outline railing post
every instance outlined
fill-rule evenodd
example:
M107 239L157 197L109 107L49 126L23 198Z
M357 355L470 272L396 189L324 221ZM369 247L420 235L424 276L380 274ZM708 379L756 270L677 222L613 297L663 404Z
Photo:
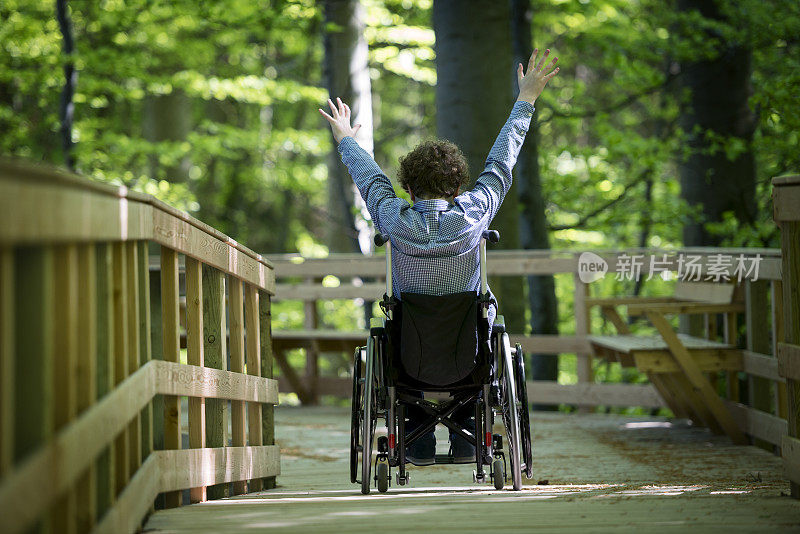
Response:
M112 244L113 313L114 328L113 367L113 383L114 387L118 386L128 374L128 323L127 286L126 282L127 274L127 266L124 241ZM129 442L130 426L120 433L115 442L115 481L114 496L118 496L127 484L130 476L129 465Z
M141 348L139 328L140 328L139 289L140 282L139 277L138 250L136 241L127 241L125 245L127 311L127 341L128 347L127 372L126 377L134 374L140 366ZM129 424L129 454L128 459L129 479L133 477L141 464L142 454L141 412Z
M14 404L15 408L14 429L14 463L18 464L50 440L53 434L54 417L53 400L54 360L54 313L54 278L53 251L51 247L27 248L15 249L13 269L15 281L15 293L14 297L15 321Z
M77 247L72 244L55 246L55 300L54 343L57 355L54 360L54 429L57 433L73 420L77 413L77 373L78 357L77 334L77 316L78 272ZM68 533L76 532L75 520L77 509L76 493L68 492L59 499L55 506L53 516L54 525Z
M178 256L177 252L167 247L161 247L161 290L163 337L163 357L165 361L177 363L180 361L180 326L179 297L179 279ZM164 450L181 449L180 406L180 398L176 396L164 396L164 413L163 417L164 435ZM172 491L165 494L165 505L167 508L181 506L181 495L179 491Z
M589 332L589 322L590 320L589 311L586 304L586 299L588 295L588 284L581 281L577 272L573 273L574 291L574 303L573 307L575 319L575 332L576 336L587 336ZM577 375L578 383L585 383L593 381L592 365L592 358L591 354L585 353L577 353ZM578 408L580 412L589 412L593 409L586 406L582 406Z
M306 349L305 387L308 392L309 404L315 405L319 402L318 393L318 380L319 368L318 363L319 355L319 351L315 340L310 340L309 344ZM317 299L304 301L304 329L309 330L315 330L318 326L318 314ZM317 283L318 280L311 279Z
M98 402L113 389L114 381L114 318L112 248L110 244L101 243L97 245L96 258L97 292L97 378L96 389ZM115 440L111 443L98 458L96 465L97 473L97 518L102 517L115 501L115 467L116 449Z
M227 332L225 310L225 286L224 277L220 271L207 265L203 265L202 271L203 319L203 343L204 363L206 367L218 369L225 369L227 361L227 353L225 339ZM205 410L206 426L205 446L215 448L225 447L225 402L219 399L208 398L206 402ZM208 487L207 493L208 499L218 499L226 496L227 484L221 484Z
M4 246L0 248L0 479L10 471L13 464L14 432L14 397L15 393L14 378L14 337L15 323L14 300L14 253L12 248Z
M185 266L186 293L187 345L187 364L199 366L204 366L203 317L203 296L201 263L187 255ZM200 397L188 397L189 449L205 448L205 399ZM204 487L191 488L190 499L192 503L206 501L206 488Z
M78 248L78 348L77 375L78 373L77 406L78 415L82 414L94 404L97 392L97 297L96 250L94 244L84 244ZM96 469L92 465L77 483L76 491L78 532L89 532L94 525L96 513Z
M229 344L230 360L230 367L232 372L245 373L245 345L243 287L241 280L229 275L228 282L230 324ZM246 421L245 402L233 400L231 404L231 419L232 447L246 447ZM235 481L233 485L233 494L238 495L247 492L247 481Z
M271 299L269 294L264 291L259 291L259 316L260 336L261 364L261 377L273 378L273 355L271 323ZM274 420L274 406L270 404L262 406L262 435L263 445L275 445ZM268 477L263 479L263 489L272 489L276 487L276 477Z
M245 312L246 346L247 375L259 376L261 371L260 360L259 297L257 288L248 283L245 286L245 301L244 306ZM250 446L262 446L262 405L251 401L248 405L248 430ZM262 489L261 479L250 479L250 491L258 491Z
M769 306L767 298L768 294L768 282L763 280L752 281L748 280L745 284L745 315L747 338L747 350L768 355L771 349L769 340L768 317ZM768 413L772 411L771 404L770 381L764 378L748 374L748 404L752 407ZM752 443L768 451L773 451L773 445L763 440L754 438Z
M783 338L777 341L796 346L800 345L800 176L773 178L773 218L780 227L782 259L781 279L783 291L782 305L783 309ZM795 376L786 376L787 394L787 407L788 439L796 443L800 435L800 383ZM782 453L791 484L791 496L796 499L800 499L800 461L797 456L797 446L794 457L787 455L786 447L782 447ZM790 355L791 361L785 362L784 369L796 368L800 363L797 358Z

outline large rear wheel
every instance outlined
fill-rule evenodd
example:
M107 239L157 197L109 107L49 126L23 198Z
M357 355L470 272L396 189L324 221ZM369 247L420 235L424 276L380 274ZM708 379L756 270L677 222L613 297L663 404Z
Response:
M525 368L524 353L520 344L516 344L514 356L516 390L519 401L519 415L521 436L521 449L523 465L523 471L528 479L532 478L532 442L526 379L525 372Z
M361 431L362 437L362 456L361 491L363 495L370 492L371 479L372 447L377 417L374 403L376 382L375 377L376 347L374 338L370 336L367 341L362 411Z
M356 483L358 478L358 454L361 448L360 436L361 432L361 414L363 390L362 369L362 359L363 347L359 347L355 350L352 374L353 387L351 401L351 438L350 461L350 473L351 483Z
M516 391L514 366L508 334L503 332L500 347L501 352L503 375L503 387L502 404L503 418L506 430L508 441L511 474L513 489L517 491L522 488L522 481L521 474L522 468L520 427L518 403Z

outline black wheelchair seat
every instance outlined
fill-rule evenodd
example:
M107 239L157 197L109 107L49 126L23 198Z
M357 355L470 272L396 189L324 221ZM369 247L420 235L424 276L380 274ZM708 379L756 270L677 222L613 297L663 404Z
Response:
M402 293L399 315L400 331L399 335L400 349L396 354L402 369L414 386L426 385L443 387L454 385L469 377L478 364L478 317L477 294L472 291L438 296L410 293Z

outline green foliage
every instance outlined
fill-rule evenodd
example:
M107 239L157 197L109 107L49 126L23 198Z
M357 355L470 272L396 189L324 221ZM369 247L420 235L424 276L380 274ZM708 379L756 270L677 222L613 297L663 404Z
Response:
M69 4L77 50L72 58L64 58L52 0L4 0L0 5L0 154L62 164L58 111L64 63L73 60L79 72L73 136L78 172L98 180L122 184L154 195L194 215L259 252L325 254L325 227L330 224L326 183L332 138L315 110L325 101L322 40L326 29L320 3L312 0L229 0L210 2L151 0L74 1ZM532 0L534 44L552 48L562 68L537 103L540 165L554 249L645 247L679 248L683 223L700 215L680 201L675 161L686 155L686 133L677 124L686 95L672 91L675 61L714 59L721 41L752 48L752 109L757 116L752 147L737 138L700 131L729 159L751 147L758 169L757 220L744 220L734 212L707 226L733 246L776 246L778 235L771 220L770 177L800 171L800 92L800 4L794 0L745 0L721 3L727 21L710 21L695 13L679 13L671 0ZM431 22L432 0L364 0L373 98L375 158L390 177L396 175L397 159L423 139L435 136L435 37ZM321 321L330 327L355 328L363 320L360 308L349 302L320 308ZM557 277L561 330L568 334L573 325L571 279ZM278 303L275 308L277 327L301 327L302 315L297 303ZM608 380L640 380L612 367L595 369ZM631 292L632 288L604 280L600 294ZM651 280L644 285L645 294L669 292L664 282ZM564 381L574 378L574 359L563 358ZM599 316L592 319L597 332L606 328Z

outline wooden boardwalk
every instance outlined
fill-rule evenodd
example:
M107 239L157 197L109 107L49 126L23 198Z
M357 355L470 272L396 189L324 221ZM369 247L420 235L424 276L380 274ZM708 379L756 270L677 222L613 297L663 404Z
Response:
M387 494L361 495L358 487L349 483L348 465L349 437L349 411L338 408L303 408L281 407L276 410L276 436L281 448L281 473L275 490L156 512L146 523L144 532L344 532L485 532L489 529L526 532L536 529L589 532L646 529L650 532L716 531L735 532L800 532L800 502L788 498L789 483L783 476L780 458L758 448L735 446L727 437L712 435L707 429L693 428L684 421L668 421L662 418L536 413L534 417L535 476L520 493L471 484L471 466L411 467L411 487L392 486ZM446 433L437 431L440 452L447 448Z

